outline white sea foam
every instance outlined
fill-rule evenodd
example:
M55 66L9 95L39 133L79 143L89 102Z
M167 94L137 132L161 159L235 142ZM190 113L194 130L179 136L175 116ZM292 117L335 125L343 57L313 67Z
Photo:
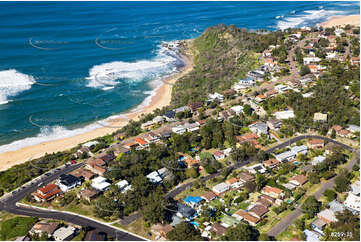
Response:
M94 123L81 128L75 129L73 130L67 129L61 126L45 126L40 129L40 133L34 137L29 137L24 139L18 140L8 144L0 146L0 154L6 152L11 151L15 151L22 148L29 146L40 144L40 143L74 136L80 134L102 127L100 124Z
M152 80L157 79L176 70L175 66L178 60L175 51L174 51L162 46L158 51L157 55L155 58L148 60L141 60L133 62L116 61L93 66L89 71L89 76L85 79L89 80L87 87L98 88L106 91L110 89L110 87L115 87L119 84L117 80L124 79L128 82L138 82L146 80ZM176 42L170 42L169 45L176 47Z
M11 101L11 100L7 98L15 96L20 93L31 88L32 84L34 84L35 80L32 76L21 73L14 69L8 69L10 70L6 70L0 71L0 105L5 104Z
M342 11L328 10L323 9L319 10L312 10L304 11L303 14L298 15L291 17L284 18L283 20L278 22L276 27L282 30L289 28L292 28L301 27L309 23L310 22L314 23L318 21L319 20L324 20L330 17L335 15L339 15L343 13Z

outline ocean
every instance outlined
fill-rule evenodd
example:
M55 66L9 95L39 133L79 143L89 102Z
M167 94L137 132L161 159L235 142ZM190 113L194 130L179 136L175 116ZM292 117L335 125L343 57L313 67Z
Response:
M206 28L220 23L233 24L242 28L276 30L291 27L312 26L326 20L331 16L338 15L360 14L360 2L325 2L320 2L0 2L0 153L51 140L68 137L100 127L97 121L146 105L154 93L154 88L161 83L159 79L177 72L183 64L175 52L162 47L162 43L173 43L177 40L194 38L200 35Z

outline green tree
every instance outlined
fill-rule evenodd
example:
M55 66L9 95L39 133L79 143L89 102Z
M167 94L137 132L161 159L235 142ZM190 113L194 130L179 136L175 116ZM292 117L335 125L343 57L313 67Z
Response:
M199 232L194 227L194 226L184 221L176 225L172 231L168 232L166 236L168 240L175 241L183 240L186 241L203 241L203 238L201 237Z
M251 226L247 223L241 222L234 227L227 229L225 235L221 237L221 240L230 241L254 241L258 240L259 235L259 231L257 230L252 226Z
M347 174L341 174L335 178L335 190L338 192L344 192L348 191L350 182L347 176L345 175Z
M302 205L302 208L306 214L307 213L310 217L314 217L314 215L320 211L321 206L321 202L317 201L314 196L309 196Z
M337 196L336 192L330 189L326 189L328 190L325 190L323 194L327 199L329 201L330 201L334 200Z
M303 65L300 70L300 75L303 76L307 74L311 73L311 72L308 66Z
M193 168L188 168L185 173L186 173L186 176L192 178L197 178L199 175L198 169L191 167Z

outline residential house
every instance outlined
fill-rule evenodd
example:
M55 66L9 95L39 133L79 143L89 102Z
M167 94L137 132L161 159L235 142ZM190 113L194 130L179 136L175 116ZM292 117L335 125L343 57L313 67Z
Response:
M165 122L166 120L166 118L162 116L157 116L152 119L152 120L154 124L161 124Z
M307 229L303 231L305 232L304 233L306 237L306 241L320 241L319 236L318 234L314 232Z
M258 103L263 102L266 98L266 96L262 94L260 94L256 96L255 101Z
M250 142L259 138L259 136L257 134L253 133L247 133L247 134L240 136L236 136L237 141L241 144L246 142Z
M264 164L255 164L255 165L248 167L244 168L250 172L248 173L254 174L261 173L259 174L264 174L268 171L267 170L263 165Z
M332 201L326 205L330 208L329 209L335 213L339 212L343 212L345 209L345 205L341 203L336 200L334 200Z
M274 158L270 159L269 159L263 162L263 165L268 168L272 169L278 166L280 162L276 159L272 159Z
M203 105L203 103L201 102L192 102L194 103L189 103L188 106L190 109L192 113L196 113L200 107L201 108Z
M349 125L346 129L351 132L353 133L360 132L360 126L351 124L352 125Z
M323 235L323 230L325 227L327 223L321 219L319 218L318 218L313 222L311 224L311 228L314 229L314 230L322 235Z
M71 173L73 175L76 177L77 177L82 180L90 180L96 177L97 175L97 174L87 169L83 168L80 168L76 170Z
M167 112L162 116L169 122L174 121L176 116L176 112L172 110L171 110Z
M272 97L278 94L278 91L274 89L272 89L267 91L263 94L268 98Z
M360 55L356 56L358 57L351 57L351 65L360 65Z
M348 195L344 203L344 204L346 207L346 208L355 213L360 213L360 196L357 196L352 193L353 192L348 192Z
M101 176L98 176L98 177L92 180L92 182L91 186L95 189L100 192L104 192L104 191L108 190L111 184L112 183L107 182L107 179Z
M317 156L312 159L311 164L314 166L319 164L323 162L326 158L326 157L319 155L321 156Z
M260 219L241 209L237 211L232 215L232 216L236 218L238 221L243 220L247 221L250 225L255 226L256 226Z
M139 150L143 148L136 142L132 141L133 142L130 142L126 144L122 145L125 146L123 147L129 150L135 149L133 150Z
M120 146L118 147L112 151L115 153L113 154L118 157L120 155L129 154L130 152L130 150L122 146Z
M224 182L220 183L216 185L212 188L212 190L217 196L221 196L223 193L227 192L230 188L230 186Z
M225 158L226 157L224 153L221 151L218 150L213 152L213 156L216 160L220 160Z
M221 225L226 228L232 227L238 224L240 222L237 219L233 217L226 214L225 213L221 220Z
M359 196L360 194L360 180L359 180L357 181L356 181L350 185L351 189L351 191L354 195Z
M314 112L314 116L313 120L317 122L327 122L327 114L323 114L323 113L316 112L315 114Z
M53 184L49 184L47 185L42 187L37 190L38 191L33 194L34 199L39 202L44 202L49 201L54 198L61 194L62 192L57 185Z
M147 121L141 124L141 129L145 129L143 130L147 129L151 129L153 127L154 123L152 120L148 120L150 121Z
M215 233L216 234L216 238L217 237L224 235L226 232L227 228L221 225L220 223L216 222L214 223L213 223L210 231Z
M122 180L118 182L115 185L119 188L122 193L124 193L129 190L131 189L131 184L130 186L127 180Z
M265 200L272 204L274 204L276 202L276 198L274 198L268 195L262 194L258 196L258 200L259 199Z
M298 155L300 153L305 155L306 153L307 155L308 147L305 145L301 145L299 146L295 146L291 148L291 152L292 152L296 155Z
M261 191L261 193L277 199L282 199L284 195L283 191L281 189L274 187L268 186L268 185L264 187Z
M238 174L239 181L244 182L242 183L251 182L255 180L255 179L254 175L250 174L246 172L240 172L242 173Z
M71 226L66 226L68 227L61 227L54 232L53 236L56 242L57 241L68 241L72 239L75 235L76 230L75 228Z
M290 151L285 151L287 152L279 153L281 154L274 155L277 160L281 162L286 162L294 160L296 158L296 154L294 152Z
M206 193L201 196L201 199L202 197L205 201L209 202L212 201L217 198L217 196L214 192L210 191Z
M256 135L260 135L263 134L268 135L268 127L266 123L262 122L257 122L248 126L249 128L252 132L258 134Z
M145 139L138 137L136 139L135 137L135 142L139 144L138 145L142 148L146 148L149 147L149 144Z
M189 107L187 106L183 106L178 108L177 108L172 111L176 112L174 113L185 112L191 111Z
M167 168L162 168L160 169L152 172L146 176L151 182L157 184L157 183L161 183L166 176L168 176L169 172Z
M238 115L243 112L243 106L239 105L235 105L237 106L232 106L231 109L232 110L237 114L235 115Z
M196 210L184 204L178 202L177 205L177 216L181 218L192 219L196 216L197 216Z
M281 121L278 119L274 119L276 118L272 119L271 119L267 121L267 125L269 129L279 131L281 126L282 126L282 121Z
M193 208L195 208L199 207L202 202L203 202L203 198L202 198L198 196L187 196L184 200L184 202L188 205Z
M231 178L226 181L224 182L232 188L235 189L237 189L243 186L244 183L241 181L240 181L236 178Z
M85 190L81 190L77 195L77 196L79 199L83 199L89 202L90 202L98 196L98 192L96 190L92 189L83 189Z
M262 195L258 197L258 199L255 204L257 205L261 205L267 208L271 207L273 203L274 202L272 202L268 199L260 197L262 196Z
M59 227L59 223L55 222L46 222L40 221L42 222L37 222L31 229L29 232L31 235L37 234L38 235L42 235L44 232L48 237L48 238L52 237L54 233Z
M148 132L145 136L144 138L146 142L150 143L154 143L159 141L160 139L160 137L156 134L152 132Z
M106 154L102 154L99 158L105 162L107 164L111 161L115 159L116 158L114 154L112 153L108 153Z
M291 90L291 88L285 85L281 84L277 85L273 88L279 93L283 93L289 90Z
M323 210L317 214L317 217L324 221L325 223L329 224L333 222L337 222L337 219L334 212L333 211L329 209L324 209L326 210Z
M313 149L322 149L324 146L324 140L320 139L313 139L307 142L307 144L308 148Z
M193 122L195 123L186 123L182 126L185 128L187 132L194 132L199 130L200 128L200 124L197 122Z
M172 128L172 132L178 134L182 134L186 132L187 130L187 128L182 125L178 125L178 126Z
M63 192L67 192L79 185L81 185L81 179L78 178L73 175L69 174L62 174L58 180L57 179L57 184L59 187Z
M86 168L95 173L95 174L102 175L105 173L106 169L106 163L101 159L92 159L88 161L86 165Z
M308 180L306 176L302 175L298 175L294 176L293 178L291 178L289 182L297 186L301 186L305 184Z
M255 217L259 218L260 220L269 210L268 208L260 204L256 204L253 206L248 211L248 213Z
M214 101L223 102L224 98L224 96L216 92L213 94L209 94L208 97L209 97L208 101L212 102Z
M303 60L304 65L315 64L320 62L322 60L318 57L304 57Z
M294 112L293 110L289 110L287 111L283 111L275 112L274 114L277 119L282 120L289 119L293 119L295 117Z

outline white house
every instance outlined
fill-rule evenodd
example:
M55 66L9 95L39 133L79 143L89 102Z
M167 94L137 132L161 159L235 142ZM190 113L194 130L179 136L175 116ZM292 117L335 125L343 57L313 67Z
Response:
M212 188L212 190L215 194L219 196L223 193L229 190L230 188L230 186L224 182L220 183L216 185Z
M280 84L281 85L277 85L273 88L280 93L283 93L288 90L292 90L291 89L290 87L286 85Z
M293 110L289 110L287 111L282 111L276 112L273 114L277 117L276 118L281 120L293 118L295 117L294 112Z
M294 152L290 151L288 151L275 155L275 157L278 161L283 162L290 161L296 158L296 156Z
M63 241L70 240L74 237L75 233L75 228L71 226L67 226L69 227L62 227L58 229L54 232L53 236L56 241Z
M163 177L164 179L169 173L168 169L166 168L162 168L157 171L154 171L147 175L146 177L153 183L159 183L163 181Z
M120 189L122 193L124 193L129 190L131 189L131 184L130 186L127 180L123 180L119 181L117 184L116 182L116 186Z
M182 126L187 130L185 131L191 132L198 131L200 127L200 124L197 122L193 122L195 123L186 123Z
M262 165L264 164L258 164L248 167L245 168L252 174L254 174L258 173L263 174L267 172L267 169Z
M357 211L359 214L360 210L360 196L358 196L354 195L351 191L350 193L349 191L348 196L345 201L344 204L348 209L355 212Z
M243 112L243 106L239 105L237 105L230 108L238 115Z
M296 155L300 153L305 154L307 154L308 148L306 145L303 145L299 146L295 146L291 148L291 151Z
M316 57L304 57L303 59L304 65L315 64L313 63L318 63L322 60L320 58Z
M263 134L267 135L268 133L268 127L266 123L262 122L259 122L252 124L247 127L254 133L257 133L259 135Z
M209 97L208 101L216 101L216 100L220 102L223 102L224 98L224 96L216 92L214 94L210 94L208 95Z
M176 133L177 134L182 134L186 132L187 130L187 128L182 125L178 125L178 126L172 128L172 132Z
M321 163L327 158L325 157L320 155L315 157L312 159L312 165L316 165Z
M91 186L97 190L100 191L104 192L105 191L109 188L111 184L105 180L107 180L107 179L101 176L99 176L95 178L92 181L92 182Z

